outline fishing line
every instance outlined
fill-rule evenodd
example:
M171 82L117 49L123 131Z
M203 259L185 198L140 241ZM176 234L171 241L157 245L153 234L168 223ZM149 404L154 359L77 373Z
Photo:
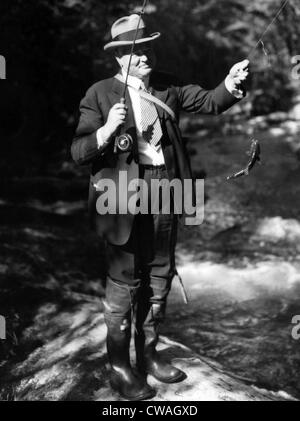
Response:
M285 0L277 12L275 16L264 31L254 47L252 49L249 54L247 58L250 59L250 58L254 52L258 45L262 43L264 49L264 45L262 41L263 38L270 28L274 23L282 12L283 10L286 6L289 1L290 0ZM265 51L264 52L265 54Z

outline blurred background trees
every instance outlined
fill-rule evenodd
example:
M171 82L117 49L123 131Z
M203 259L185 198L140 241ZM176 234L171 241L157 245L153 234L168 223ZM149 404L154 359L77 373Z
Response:
M22 174L38 170L42 173L49 158L60 159L68 151L77 117L78 104L85 91L93 82L111 75L117 70L110 54L104 52L102 47L110 38L109 29L114 20L123 15L136 11L142 2L105 0L1 0L0 13L0 54L5 56L7 64L7 80L0 80L0 134L2 143L1 172ZM173 73L187 82L197 82L210 89L222 80L233 63L246 57L251 53L252 77L248 101L251 105L250 115L259 115L277 111L287 111L293 102L300 82L291 79L291 57L300 54L300 0L290 0L277 20L264 37L266 56L261 45L253 50L260 36L275 15L283 0L254 0L250 2L238 0L157 0L149 2L146 18L152 30L162 32L162 37L156 45L160 69ZM6 160L13 155L16 166Z

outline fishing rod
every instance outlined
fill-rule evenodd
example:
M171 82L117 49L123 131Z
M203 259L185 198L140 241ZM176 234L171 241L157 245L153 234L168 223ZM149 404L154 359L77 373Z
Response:
M138 33L141 21L142 16L145 12L145 10L148 0L144 0L144 2L141 11L137 13L139 15L139 19L137 25L133 42L131 49L131 51L128 65L126 73L126 77L125 82L123 93L121 100L121 103L125 104L125 97L128 84L128 78L131 64L134 50L136 43Z
M126 93L128 86L128 80L133 54L137 39L138 33L140 26L142 16L145 12L145 10L148 0L144 0L141 10L137 13L139 17L132 45L128 64L126 72L126 76L124 86L122 97L120 99L120 103L124 105L126 102ZM120 135L121 126L118 131L115 142L114 147L114 153L118 153L118 148L122 152L126 152L129 150L133 143L132 137L128 134L124 134Z

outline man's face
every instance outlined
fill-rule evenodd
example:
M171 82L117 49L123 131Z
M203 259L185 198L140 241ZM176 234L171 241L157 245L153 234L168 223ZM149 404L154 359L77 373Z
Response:
M129 74L138 78L143 79L150 75L155 66L156 60L151 41L146 43L136 44L135 46L129 71ZM126 72L129 64L131 50L131 46L127 46L118 48L116 54L116 58L121 68Z

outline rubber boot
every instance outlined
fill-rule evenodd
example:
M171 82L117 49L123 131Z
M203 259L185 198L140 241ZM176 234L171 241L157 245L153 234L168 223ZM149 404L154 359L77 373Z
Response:
M135 341L136 350L137 366L140 372L150 374L158 380L164 383L173 383L182 381L187 377L185 373L167 362L166 363L156 350L156 346L158 342L159 336L158 332L159 324L163 322L165 318L166 301L170 288L171 281L160 279L151 279L149 287L141 289L138 302Z
M122 397L128 400L143 400L151 398L155 395L155 391L147 383L144 377L132 369L130 361L130 354L131 324L134 303L136 299L136 294L138 287L130 287L121 285L108 278L106 288L106 298L104 303L105 309L105 320L107 327L107 350L109 362L111 367L110 376L110 384L113 390L117 391Z

